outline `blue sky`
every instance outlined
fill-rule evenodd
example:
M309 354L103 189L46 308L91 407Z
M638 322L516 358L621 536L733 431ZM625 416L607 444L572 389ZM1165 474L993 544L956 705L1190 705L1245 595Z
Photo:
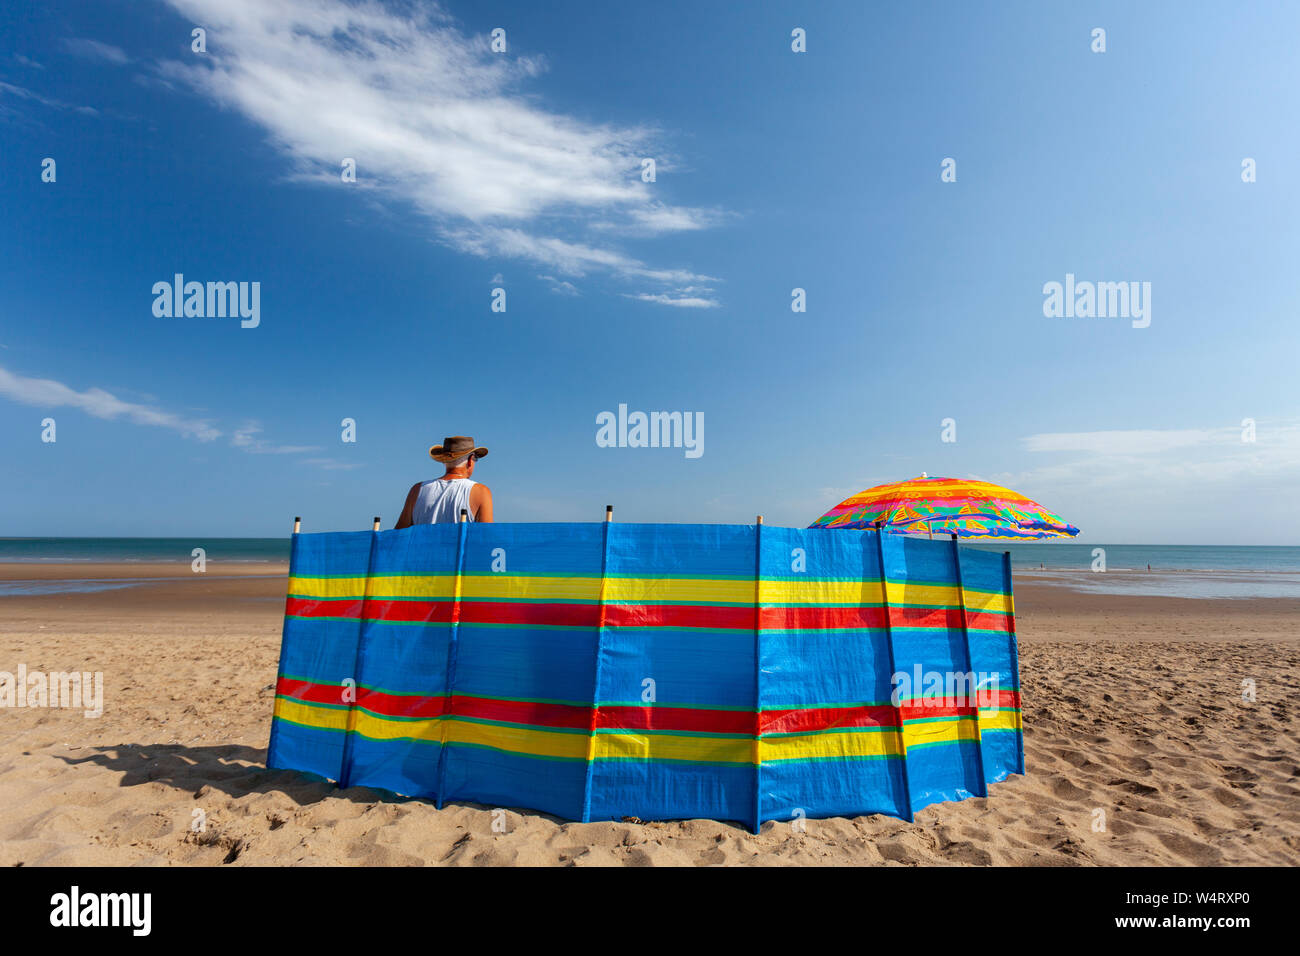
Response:
M410 483L435 474L426 449L447 434L470 433L493 450L476 475L494 488L498 521L599 520L610 502L619 520L806 524L855 490L925 473L998 480L1036 498L1084 531L1081 541L1294 545L1300 538L1300 402L1296 378L1299 65L1292 52L1300 14L1287 4L728 4L342 4L329 0L106 2L5 6L0 28L0 535L282 535L298 513L309 531L366 527L375 513L390 527ZM246 330L237 319L155 317L153 285L180 272L189 280L260 282L260 324ZM703 414L704 449L598 447L596 415L619 408ZM1149 320L1045 317L1043 286L1076 280L1151 283ZM792 289L806 289L807 312L791 312ZM806 30L807 53L791 51L793 28ZM206 53L191 50L193 27L206 29ZM343 418L356 420L356 443L341 442ZM341 182L343 159L356 159L356 183ZM656 159L656 182L642 182L642 158ZM56 419L57 442L40 440L45 417ZM489 49L492 29L505 29L506 52ZM492 312L493 288L506 289L506 312ZM943 159L956 160L956 182L941 182ZM956 442L942 442L943 419L956 420ZM1242 182L1243 159L1255 160L1257 182ZM42 182L43 159L55 159L55 182Z

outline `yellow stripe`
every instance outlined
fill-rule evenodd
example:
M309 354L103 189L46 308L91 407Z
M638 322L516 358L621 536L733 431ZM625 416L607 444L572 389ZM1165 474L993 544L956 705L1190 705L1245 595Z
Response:
M581 760L585 758L587 736L583 734L554 732L508 725L484 724L450 719L447 723L447 743L454 744L484 746L516 753ZM413 739L422 740L439 740L438 726L444 718L415 721L388 721L362 711L358 727L359 732L372 739L385 740Z
M672 734L596 733L592 753L595 760L673 760L753 765L754 742L748 737L713 737ZM898 737L892 732L860 730L760 737L757 752L763 763L797 760L898 756ZM448 743L481 746L524 755L577 760L587 759L587 735L502 725L452 720L447 722ZM355 708L355 730L369 739L384 741L415 740L438 742L443 718L407 721L388 720ZM968 719L907 723L903 731L907 747L976 739L974 723ZM346 726L349 711L276 699L275 717L318 728L340 730ZM1019 729L1019 713L1002 710L994 720L980 720L983 731Z
M349 710L344 708L318 706L278 697L275 702L273 713L275 717L319 729L338 730L346 729Z
M898 735L891 730L886 732L868 731L820 732L774 737L764 737L760 739L760 757L764 763L794 760L864 757L898 756Z
M1006 709L996 711L988 716L982 711L979 720L980 727L984 731L1005 730L1022 731L1022 716L1019 710Z
M906 721L903 729L904 743L907 748L938 743L951 743L963 740L973 741L977 739L976 722L969 718L960 718L929 721Z
M734 738L696 737L672 734L598 733L596 737L595 759L678 760L747 764L751 763L751 741L749 737Z
M646 578L607 578L605 598L606 602L655 604L669 602L751 604L754 598L754 580ZM290 578L289 594L333 600L364 595L368 579L372 599L413 598L448 601L453 597L455 575L409 575L396 577ZM511 575L489 576L463 576L463 600L529 600L562 603L568 601L598 601L601 579ZM829 581L763 580L763 605L830 606L879 606L880 584L878 580ZM891 605L954 607L959 604L956 585L926 585L890 582L887 595ZM966 590L967 608L974 611L1008 611L1012 606L1008 595Z

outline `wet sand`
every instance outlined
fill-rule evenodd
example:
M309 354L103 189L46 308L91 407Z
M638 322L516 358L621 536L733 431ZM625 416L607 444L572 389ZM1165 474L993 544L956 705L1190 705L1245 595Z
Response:
M344 791L297 773L264 770L287 570L282 564L210 565L202 576L185 565L0 564L0 582L165 578L92 594L17 595L0 591L0 669L103 671L104 715L87 719L80 711L24 708L0 712L0 865L254 864L645 865L761 864L1294 865L1300 862L1300 736L1294 689L1300 676L1300 600L1199 600L1088 594L1017 576L1027 773L991 787L991 796L929 807L912 824L884 816L807 820L805 833L786 823L767 823L757 836L736 825L704 820L669 823L569 823L528 811L507 811L505 833L494 832L492 809L468 804L443 808L361 788ZM1246 679L1254 681L1255 702L1241 699ZM202 833L190 828L200 814L207 821Z

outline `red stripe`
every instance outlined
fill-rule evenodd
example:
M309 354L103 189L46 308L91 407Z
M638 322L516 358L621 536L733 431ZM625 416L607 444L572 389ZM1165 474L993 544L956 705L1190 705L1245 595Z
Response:
M884 609L878 606L855 606L766 607L762 608L761 625L764 630L795 630L883 628L885 624Z
M753 711L740 711L670 707L650 707L602 705L599 709L598 727L605 729L636 730L650 730L751 735L754 721Z
M606 604L606 625L612 627L648 627L752 630L755 626L754 607L717 605L648 605ZM598 625L600 606L591 604L462 601L461 623L593 628ZM880 606L762 607L760 622L764 630L883 629L886 615ZM365 603L366 620L385 622L450 624L453 602L372 599ZM362 602L360 598L326 599L289 597L286 602L286 614L296 617L334 617L361 620ZM893 626L960 630L961 609L890 607L889 620ZM1009 633L1011 626L1010 616L997 613L967 611L969 627Z
M278 696L285 696L309 703L342 705L347 702L342 698L345 688L336 684L321 684L281 677L277 683L276 692Z
M289 596L286 601L286 615L298 617L338 617L360 619L362 604L362 598L329 599L311 598L300 598Z
M755 717L752 711L619 705L600 706L596 728L612 730L646 730L751 735ZM450 704L453 716L553 728L580 729L590 727L591 707L584 705L521 701L455 695ZM832 729L898 726L895 708L887 705L856 705L843 707L766 710L759 716L760 733L805 733ZM444 714L445 696L398 695L362 688L358 695L358 705L381 716L432 719ZM277 694L310 703L343 704L343 686L282 678L277 683ZM901 709L904 720L962 715L969 716L974 708L960 705L956 698L942 698L933 704L921 701L904 702ZM1019 709L1021 697L1017 691L1004 690L997 693L996 707Z
M755 611L753 606L699 605L653 605L611 604L606 607L606 627L657 627L739 629L753 631L755 624Z
M560 728L584 729L588 726L590 714L589 706L455 696L453 703L453 713L458 716L477 719Z
M901 708L905 720L915 720L939 717L956 716L970 716L976 709L985 708L1019 707L1019 694L1014 691L999 691L986 696L982 691L976 694L975 699L950 697L938 698L922 698L903 702Z
M811 732L836 728L873 727L897 727L897 713L894 707L877 705L865 706L861 706L776 710L763 711L760 721L761 733L794 733Z
M544 625L595 628L598 623L598 606L594 604L530 603L526 602L461 602L461 622L480 624Z

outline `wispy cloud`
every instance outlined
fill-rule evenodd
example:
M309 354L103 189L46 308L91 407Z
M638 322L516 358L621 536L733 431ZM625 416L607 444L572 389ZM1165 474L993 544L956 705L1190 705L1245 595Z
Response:
M363 467L362 463L353 463L343 462L330 458L312 458L303 460L303 464L312 465L327 470L349 470Z
M1085 452L1101 455L1148 455L1213 443L1228 436L1228 430L1185 429L1181 430L1121 430L1065 433L1047 433L1028 436L1022 440L1027 450L1035 452Z
M713 308L718 307L720 303L716 299L701 297L696 295L639 293L639 294L625 296L641 301L668 306L684 308Z
M1034 487L1063 486L1130 486L1148 495L1159 495L1182 485L1225 485L1255 481L1266 482L1284 481L1300 484L1300 421L1259 421L1251 435L1243 426L1179 429L1144 429L1034 434L1020 440L1027 451L1054 454L1056 461L1016 473L998 473L989 479L1027 492Z
M0 367L0 394L20 403L47 409L62 407L72 407L98 418L110 420L121 419L138 424L168 428L201 441L211 441L221 436L221 432L212 426L208 421L193 419L152 406L124 401L103 389L95 388L79 391L55 380L22 377Z
M550 284L551 291L558 294L571 297L575 297L580 295L579 289L570 282L561 280L549 275L539 275L538 278Z
M0 395L20 403L49 411L70 407L101 419L127 421L135 424L168 428L186 437L208 443L222 437L224 433L208 420L192 418L160 408L156 405L124 400L105 390L91 387L81 392L57 380L23 377L0 367ZM319 446L277 444L261 437L263 426L255 421L246 423L230 432L230 445L243 452L252 454L299 455L321 451ZM363 466L320 457L302 459L302 463L328 470L351 469Z
M89 38L67 38L62 41L63 47L70 53L80 58L95 61L105 62L115 65L124 65L130 61L126 53L119 47Z
M298 454L319 451L319 446L278 445L258 437L263 430L262 426L256 422L250 422L235 430L231 439L231 444L247 452L259 454Z
M24 87L0 81L0 94L39 103L43 105L54 109L67 110L88 115L97 115L99 111L92 107L70 104L35 92Z
M185 82L263 126L302 173L336 181L343 158L356 159L358 178L427 214L439 241L471 255L523 259L570 278L593 271L668 284L706 281L690 270L654 268L610 245L612 236L658 234L706 228L721 214L664 203L663 184L645 184L640 177L640 158L666 152L662 134L651 127L602 124L547 110L526 87L547 68L542 58L491 52L487 36L466 34L436 5L391 9L374 2L351 4L329 0L167 0L172 6L222 39L205 57L162 64L160 74ZM596 219L609 229L588 226Z

